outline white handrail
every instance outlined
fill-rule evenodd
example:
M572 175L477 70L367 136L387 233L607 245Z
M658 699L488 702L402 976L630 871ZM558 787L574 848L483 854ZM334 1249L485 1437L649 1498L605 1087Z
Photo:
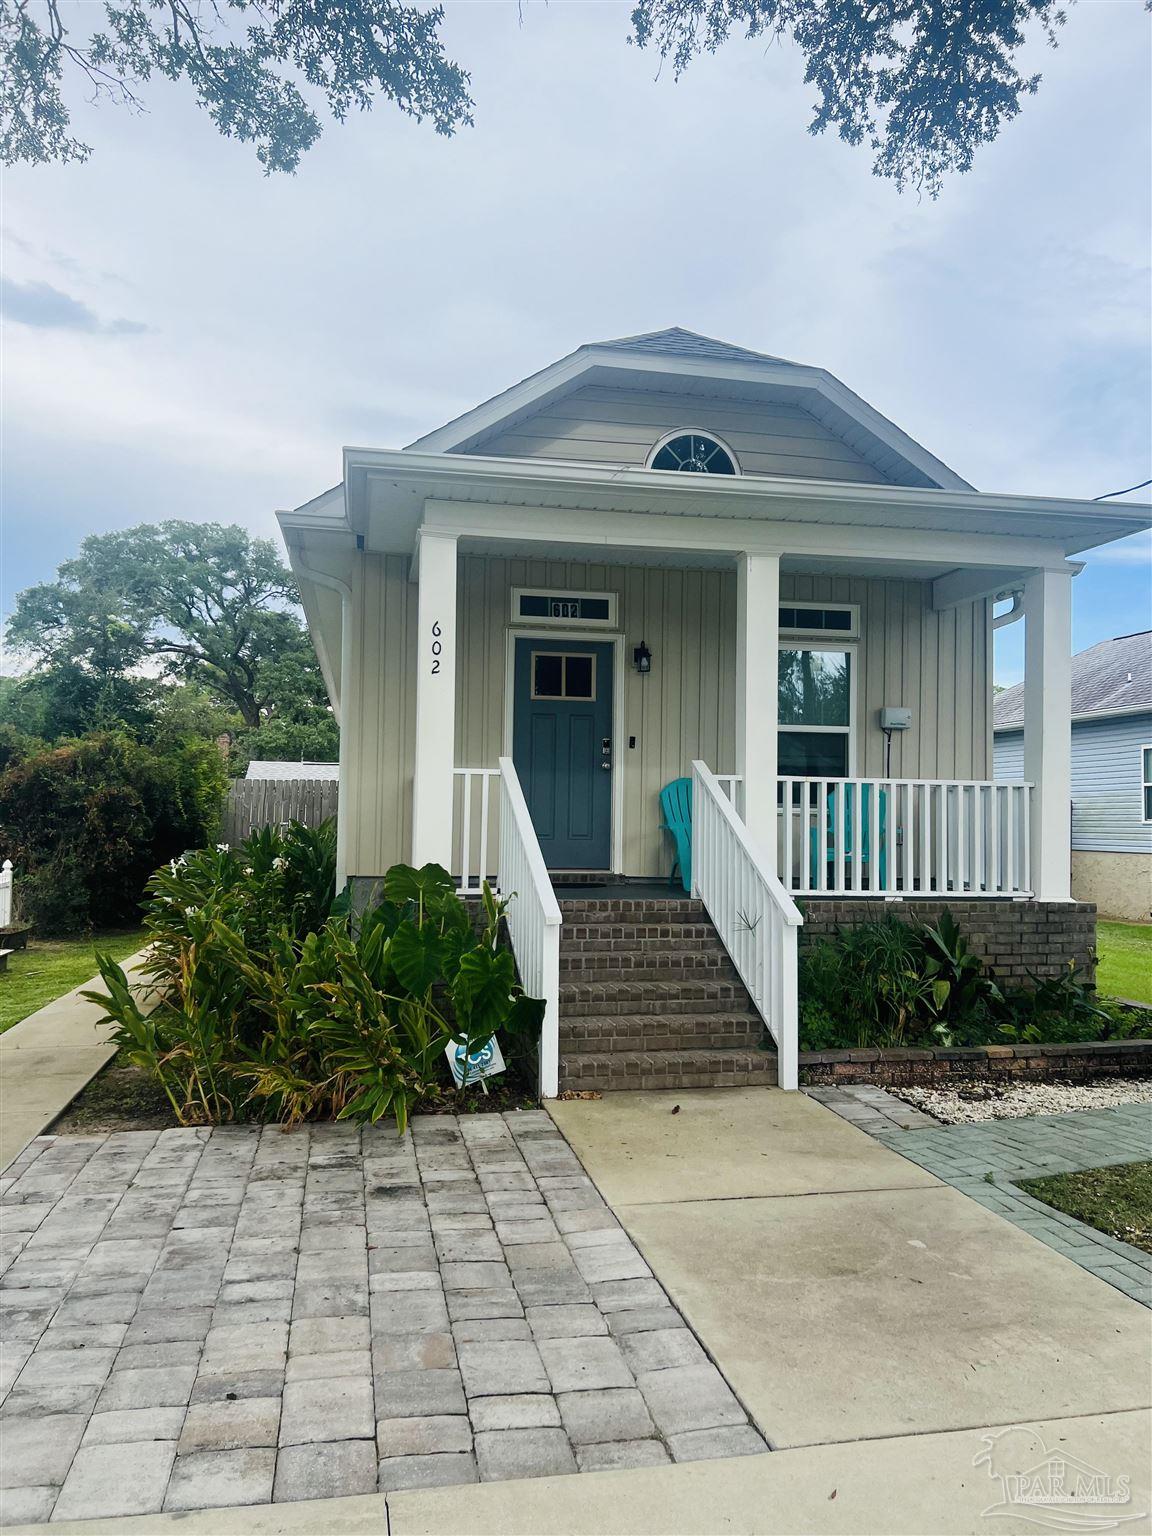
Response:
M494 872L489 862L489 854L492 843L492 818L499 805L491 793L492 784L500 775L500 768L465 768L454 769L457 792L454 805L453 868L461 894L479 894L485 880L490 878Z
M1030 813L1033 785L1028 782L875 778L832 779L780 778L778 864L785 885L795 894L821 896L1026 898L1032 894Z
M522 985L528 995L545 1000L545 1011L539 1046L539 1090L542 1097L554 1097L558 1094L559 1066L559 948L562 917L512 758L499 758L500 812L498 882L501 896L508 901L506 921Z
M723 943L778 1048L778 1084L787 1090L798 1087L797 939L803 916L782 883L768 867L717 779L702 761L693 761L693 895L702 900Z

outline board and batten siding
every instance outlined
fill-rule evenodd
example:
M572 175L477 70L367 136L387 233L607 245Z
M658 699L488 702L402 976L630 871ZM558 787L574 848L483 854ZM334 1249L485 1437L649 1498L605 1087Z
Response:
M577 390L484 441L469 451L487 455L643 466L657 441L679 429L712 431L729 445L745 473L888 484L889 479L803 408L781 404L753 405L708 395L686 395L590 386Z
M607 564L462 554L459 566L456 765L492 768L504 748L507 649L513 587L615 592L619 597L618 627L624 649L624 701L614 754L622 766L623 819L622 873L666 876L670 855L659 826L658 791L700 757L721 774L735 770L736 577L726 570ZM877 776L884 772L884 742L875 715L883 704L907 705L913 712L913 726L894 738L891 771L895 777L986 778L990 773L990 622L984 601L935 613L926 582L783 573L780 592L785 602L853 602L861 607L861 637L855 645L857 774ZM414 662L416 595L404 557L361 554L354 586L354 677L350 700L348 769L349 873L374 876L409 853L415 708ZM653 654L652 673L641 677L632 667L632 649L644 641ZM774 707L775 659L764 657L764 707Z
M1142 822L1142 748L1152 744L1152 713L1072 722L1072 850L1081 851L1152 854L1152 824ZM1023 777L1023 730L997 731L995 739L995 776L999 781Z

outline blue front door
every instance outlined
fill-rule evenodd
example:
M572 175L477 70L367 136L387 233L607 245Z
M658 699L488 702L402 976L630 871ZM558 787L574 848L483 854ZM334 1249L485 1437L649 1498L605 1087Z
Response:
M611 854L613 645L518 638L515 644L513 758L547 867L564 870L609 870Z

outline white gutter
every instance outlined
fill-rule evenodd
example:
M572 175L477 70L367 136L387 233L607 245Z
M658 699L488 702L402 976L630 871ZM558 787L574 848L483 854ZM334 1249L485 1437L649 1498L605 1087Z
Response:
M336 892L342 891L347 880L349 732L346 728L344 704L348 696L352 665L352 590L346 583L327 573L313 570L298 556L295 567L298 574L317 585L336 592L341 600L340 694L333 706L340 732L338 759L339 767L339 785L337 815L336 863Z

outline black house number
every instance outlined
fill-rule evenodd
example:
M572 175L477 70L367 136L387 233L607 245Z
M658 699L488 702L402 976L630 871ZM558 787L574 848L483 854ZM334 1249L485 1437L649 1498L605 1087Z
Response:
M434 621L432 625L432 643L431 647L432 657L431 674L435 675L439 674L441 669L440 659L442 652L442 643L440 637L442 633L441 627L438 621Z

